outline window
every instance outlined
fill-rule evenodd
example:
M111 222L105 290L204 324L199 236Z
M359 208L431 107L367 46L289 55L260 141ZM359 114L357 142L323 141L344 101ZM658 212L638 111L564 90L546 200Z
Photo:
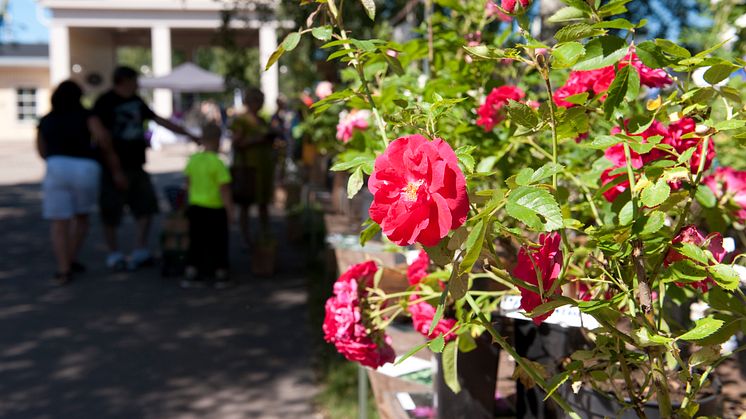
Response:
M37 115L36 92L36 88L19 88L16 90L17 94L17 119L20 121L32 121L36 120Z

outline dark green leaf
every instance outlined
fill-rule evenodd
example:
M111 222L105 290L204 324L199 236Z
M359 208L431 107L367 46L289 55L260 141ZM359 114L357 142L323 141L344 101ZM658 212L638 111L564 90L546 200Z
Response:
M655 39L654 43L664 52L670 55L681 59L684 58L688 58L692 55L690 52L676 43L666 39Z
M729 77L731 73L732 73L740 68L729 63L723 63L719 64L716 64L710 67L704 74L704 80L713 85L714 85Z
M666 66L671 62L663 54L660 48L651 41L644 41L636 46L636 52L641 61L647 66L653 68L661 68Z
M271 55L268 60L265 67L265 71L272 67L279 59L283 54L284 54L285 50L281 44Z
M717 199L714 194L710 188L704 185L699 185L695 194L696 199L703 207L708 208L714 208L717 204Z
M466 253L461 262L458 271L459 275L464 275L470 273L481 252L484 241L485 234L487 229L484 220L480 220L474 227L467 238L465 244Z
M572 7L563 7L547 20L551 23L558 23L570 21L583 19L586 15L586 13L579 9Z
M451 251L447 248L448 240L443 239L435 246L430 246L432 247L424 246L424 247L430 258L434 263L440 266L444 266L452 262L453 256L453 251Z
M563 219L560 208L552 195L544 189L534 187L522 186L510 192L506 206L506 210L508 214L522 222L532 229L538 231L552 231L563 227Z
M606 99L604 102L604 111L607 119L613 115L615 109L621 104L624 99L628 89L630 72L635 71L632 66L625 66L617 72L616 76L608 89L608 94Z
M380 225L376 223L371 220L367 220L368 225L361 231L359 240L362 247L370 240L378 234L381 230Z
M574 23L563 27L555 33L555 39L559 42L567 42L604 34L605 31L593 28L593 26L587 23L582 22L578 23Z
M616 63L627 54L629 46L624 40L615 36L604 36L602 37L593 39L585 45L586 53L573 68L576 70L591 70L606 67Z
M508 102L507 110L511 120L522 126L529 128L534 128L538 123L538 117L535 111L525 104L510 99Z

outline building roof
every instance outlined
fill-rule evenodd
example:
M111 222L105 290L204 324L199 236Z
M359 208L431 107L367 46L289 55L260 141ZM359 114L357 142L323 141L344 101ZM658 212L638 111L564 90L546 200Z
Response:
M47 44L28 44L11 43L7 44L0 44L0 67L49 67L49 48Z
M22 57L27 58L33 57L38 58L48 58L49 54L49 48L48 44L30 44L11 43L7 44L0 44L0 57L14 57L18 58Z

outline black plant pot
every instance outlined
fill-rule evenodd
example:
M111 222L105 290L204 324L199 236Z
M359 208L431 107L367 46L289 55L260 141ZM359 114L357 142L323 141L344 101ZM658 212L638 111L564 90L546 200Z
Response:
M514 320L514 342L517 353L522 357L542 364L548 373L553 375L557 372L562 360L577 350L582 349L587 343L579 328L564 328L560 326L546 323L536 326L533 322L524 320ZM562 417L562 410L551 400L544 401L544 392L537 387L527 389L520 382L516 382L516 417L520 419L553 419Z
M628 409L622 412L622 406L614 399L609 396L587 388L582 387L576 395L569 385L564 385L557 390L561 397L584 419L603 419L609 417L620 419L637 419L639 415L632 409ZM721 383L716 379L712 385L714 394L702 398L696 401L700 406L696 416L721 417L722 413ZM661 419L657 403L646 403L644 411L648 419ZM569 418L569 415L563 414L562 418ZM675 405L675 409L681 405Z
M437 406L438 418L445 419L493 419L495 415L495 397L497 373L499 361L499 347L492 343L490 335L486 333L476 339L477 346L474 350L464 353L459 352L457 362L457 370L461 391L457 394L452 392L444 381L443 374L441 355L437 354L438 368L435 384L437 396Z

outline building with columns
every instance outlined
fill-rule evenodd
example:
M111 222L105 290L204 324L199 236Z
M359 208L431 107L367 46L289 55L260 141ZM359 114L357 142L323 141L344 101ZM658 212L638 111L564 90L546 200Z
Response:
M42 83L43 77L34 79L33 83L25 82L23 86L6 86L16 76L21 80L30 60L12 56L6 58L12 67L15 63L26 67L12 68L9 82L0 75L0 98L4 88L15 89L18 103L27 100L32 90L36 96L36 113L41 116L47 109L48 91L61 81L71 78L82 84L87 93L96 95L111 86L111 74L117 63L117 48L130 46L150 48L152 58L151 69L154 77L168 74L172 68L172 51L178 51L191 58L197 48L212 46L222 22L222 12L233 7L233 0L36 0L39 5L49 10L49 57L34 61L35 73L47 71L47 83ZM232 21L231 26L239 29L237 42L240 46L258 47L261 62L265 63L277 46L277 33L282 25L273 14L278 0L241 0L242 10L240 18ZM261 87L265 94L265 102L270 111L275 105L278 93L278 70L276 66L261 74ZM152 99L153 110L167 118L173 112L173 98L170 90L154 89ZM24 140L34 129L24 129L34 125L24 121L19 121L23 129L0 132L0 139Z

